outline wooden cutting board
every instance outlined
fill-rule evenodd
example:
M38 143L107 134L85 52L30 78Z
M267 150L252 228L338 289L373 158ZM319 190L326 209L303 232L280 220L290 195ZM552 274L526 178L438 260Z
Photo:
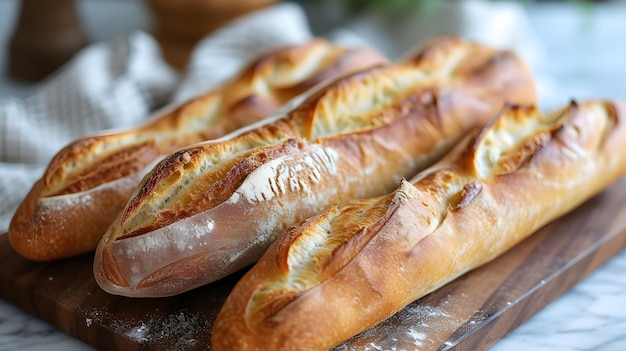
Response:
M409 306L385 322L338 346L336 350L391 349L394 345L398 349L442 350L447 349L474 350L487 348L530 317L610 258L626 247L626 177L607 190L564 217L548 225L508 252L490 263L467 274ZM92 346L104 350L186 350L209 349L212 324L222 303L242 272L212 284L175 297L154 299L134 299L108 295L97 286L92 275L92 259L89 255L53 263L35 263L24 260L11 249L5 234L0 239L0 297Z

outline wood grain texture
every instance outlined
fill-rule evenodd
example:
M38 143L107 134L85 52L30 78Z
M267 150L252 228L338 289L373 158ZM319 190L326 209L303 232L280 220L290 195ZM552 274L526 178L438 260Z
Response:
M431 350L469 350L484 349L492 345L606 261L626 247L626 206L622 205L626 194L626 177L607 190L560 219L548 225L497 259L471 272L412 304L388 320L340 345L336 350L361 350L367 347ZM238 273L217 282L175 297L152 299L132 299L107 294L96 285L92 272L93 258L88 255L53 263L34 263L23 259L12 250L5 235L0 235L0 297L86 343L102 350L192 350L208 348L213 321L228 293L242 273Z

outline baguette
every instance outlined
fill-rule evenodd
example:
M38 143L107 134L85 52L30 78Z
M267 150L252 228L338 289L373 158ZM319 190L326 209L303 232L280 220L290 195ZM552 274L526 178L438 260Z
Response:
M400 63L371 69L335 81L313 92L297 107L255 128L239 132L220 141L207 142L182 149L164 159L145 179L120 216L105 234L96 251L94 273L99 286L110 293L135 297L150 297L174 295L221 278L256 261L277 236L290 226L322 211L329 205L357 198L379 195L393 190L399 179L416 173L438 159L468 131L487 122L507 101L533 102L535 97L533 81L527 68L513 53L496 50L450 37L434 39L417 54Z
M579 105L575 103L554 113L542 115L533 107L509 106L483 130L470 136L437 164L419 174L410 182L402 180L394 193L376 198L356 200L341 207L335 206L287 231L272 245L260 260L235 286L218 315L212 337L213 350L325 350L381 322L407 305L470 270L495 258L544 225L571 210L621 177L626 173L626 157L618 151L626 148L626 104L607 102L589 102Z
M181 147L220 136L268 116L289 100L326 79L386 62L382 55L370 49L349 50L321 40L314 40L304 45L280 48L264 54L227 84L182 104L166 108L143 125L130 130L97 134L79 139L65 147L53 158L43 176L34 186L14 215L9 230L10 243L20 255L35 261L55 260L93 251L109 226L123 208L142 178L153 166L155 161Z

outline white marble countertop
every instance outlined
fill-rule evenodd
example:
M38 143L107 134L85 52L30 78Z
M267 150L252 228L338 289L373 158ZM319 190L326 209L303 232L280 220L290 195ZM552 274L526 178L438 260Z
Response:
M534 64L533 68L539 81L539 91L543 106L550 108L565 104L570 98L614 98L626 100L626 4L604 4L587 10L565 3L539 3L525 6L531 25L544 49L544 59ZM560 351L571 350L626 350L626 249L608 262L493 346L494 351L514 350ZM0 299L0 350L52 351L59 350L91 350L89 346L18 310ZM128 29L147 26L147 19L137 1L123 2L85 1L89 11L100 14L89 23L95 39L103 39ZM0 5L0 47L4 47L12 24L12 15L17 9L17 0L1 0ZM12 94L23 95L29 87L9 82L3 71L0 75L0 96ZM115 29L107 25L107 14L116 13ZM108 6L124 7L113 12ZM5 57L0 57L0 66L4 65Z

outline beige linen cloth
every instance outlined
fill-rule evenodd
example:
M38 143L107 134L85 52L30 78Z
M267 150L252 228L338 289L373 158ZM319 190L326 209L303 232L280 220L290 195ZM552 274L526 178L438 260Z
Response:
M284 3L240 18L201 41L192 55L188 69L182 74L175 73L162 59L157 43L148 33L136 32L109 42L95 44L83 50L62 69L35 89L31 95L23 99L0 97L0 233L6 232L11 218L17 207L32 186L41 176L51 158L63 147L78 137L107 129L123 129L138 125L151 116L152 111L167 102L176 103L210 89L234 74L261 52L278 45L303 43L311 38L308 22L301 8L295 4Z

